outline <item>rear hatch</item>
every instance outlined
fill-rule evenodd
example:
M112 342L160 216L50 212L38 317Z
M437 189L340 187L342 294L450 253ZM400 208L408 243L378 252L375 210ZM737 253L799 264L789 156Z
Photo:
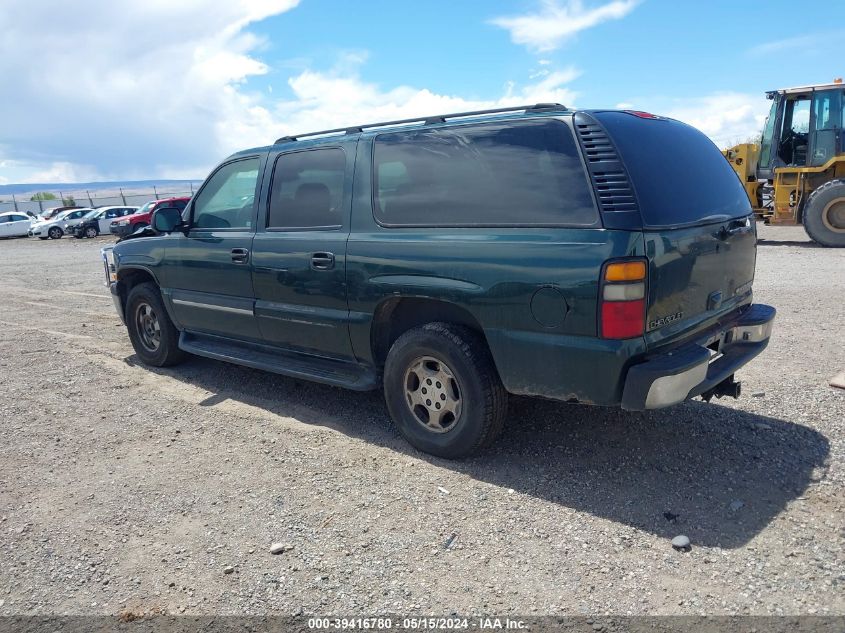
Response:
M756 227L749 200L736 174L717 148L705 135L692 127L674 120L623 112L596 112L595 116L610 136L628 173L642 221L645 250L649 265L645 339L650 349L691 336L713 324L726 314L751 301L751 291L756 259Z

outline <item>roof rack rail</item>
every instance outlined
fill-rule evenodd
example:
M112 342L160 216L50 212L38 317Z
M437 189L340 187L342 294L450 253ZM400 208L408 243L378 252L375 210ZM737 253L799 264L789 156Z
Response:
M296 141L304 138L335 134L354 134L369 129L415 123L420 123L425 126L445 122L449 119L460 118L490 114L524 111L528 112L560 110L567 110L564 105L557 103L537 103L537 104L500 108L489 109L420 117L338 128L294 135L287 135L277 139L273 144L279 144L292 141Z

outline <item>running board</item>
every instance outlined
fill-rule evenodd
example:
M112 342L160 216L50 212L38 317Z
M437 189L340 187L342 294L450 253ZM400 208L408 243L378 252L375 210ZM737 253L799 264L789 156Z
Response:
M279 374L359 391L372 390L378 388L378 377L373 368L354 363L286 351L260 344L237 341L210 335L182 332L179 339L179 348L192 354Z

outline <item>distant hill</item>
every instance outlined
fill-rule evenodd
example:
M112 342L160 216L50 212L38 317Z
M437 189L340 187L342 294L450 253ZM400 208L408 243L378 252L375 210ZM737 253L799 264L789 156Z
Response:
M4 184L0 185L0 194L5 196L31 194L42 191L70 193L87 190L92 191L100 191L106 189L149 189L153 187L172 188L182 186L186 189L192 183L197 184L202 182L202 178L193 180L148 180L126 181L111 181L76 183L38 183Z

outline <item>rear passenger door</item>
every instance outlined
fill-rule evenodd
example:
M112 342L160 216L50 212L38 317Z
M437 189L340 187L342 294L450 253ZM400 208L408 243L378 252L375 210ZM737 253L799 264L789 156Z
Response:
M262 196L262 211L253 247L253 285L255 293L255 313L262 337L270 344L320 356L348 359L353 357L348 329L348 309L346 293L346 244L349 231L349 216L356 141L351 140L336 145L271 154L267 169L273 173Z

